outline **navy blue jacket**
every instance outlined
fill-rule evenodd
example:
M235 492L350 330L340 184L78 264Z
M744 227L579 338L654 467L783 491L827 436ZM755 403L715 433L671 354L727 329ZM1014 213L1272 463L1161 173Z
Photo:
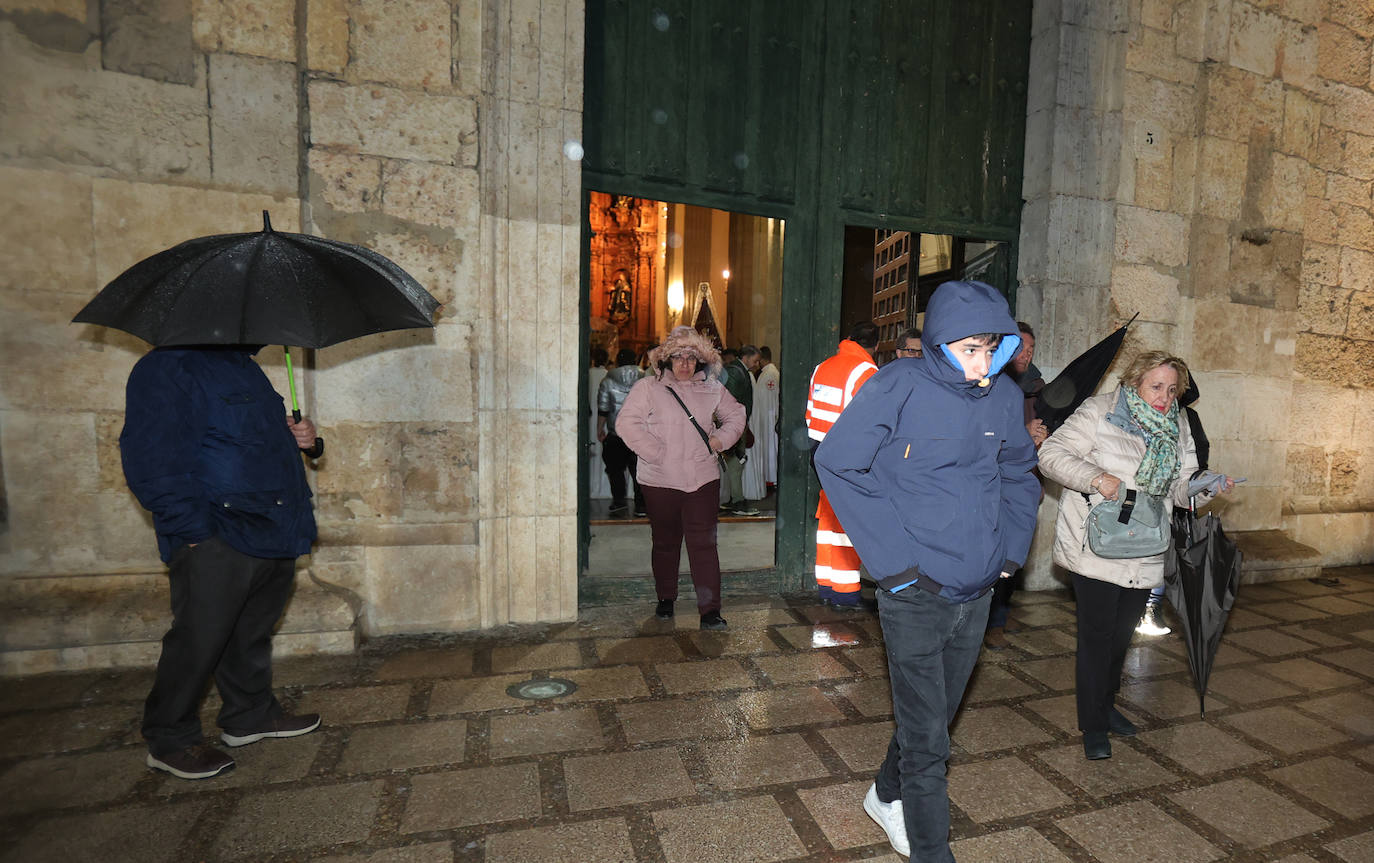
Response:
M939 287L928 304L922 340L927 347L922 357L898 359L882 367L847 406L816 452L815 463L825 494L870 575L886 590L900 590L915 583L957 603L977 598L994 584L1001 571L1014 572L1027 558L1040 498L1040 486L1032 471L1038 461L1024 422L1022 390L1008 377L997 373L1019 349L1019 331L1000 293L981 282L949 282ZM1004 334L989 371L991 384L983 388L968 380L946 346L969 336L989 333Z
M128 487L153 517L161 557L165 562L183 545L218 536L243 554L264 558L293 558L308 552L317 532L299 447L286 424L284 402L244 347L157 348L140 359L130 374L126 392L126 418L120 437L121 458Z

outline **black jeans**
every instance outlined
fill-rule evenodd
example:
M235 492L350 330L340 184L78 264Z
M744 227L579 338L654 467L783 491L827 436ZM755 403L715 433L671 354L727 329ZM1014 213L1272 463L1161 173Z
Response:
M696 594L699 614L704 614L721 609L721 573L717 545L717 532L720 483L715 480L692 492L646 485L644 490L651 530L651 564L658 600L677 599L681 549L686 541L690 572Z
M1077 621L1076 690L1078 725L1082 732L1107 732L1109 713L1120 685L1125 655L1150 593L1149 589L1128 588L1073 573Z
M626 502L626 490L625 470L629 470L633 487L633 493L636 509L641 509L644 504L643 494L637 482L637 456L616 434L608 434L603 442L602 455L612 494L612 505L620 505Z
M271 636L294 585L295 559L261 559L242 554L216 537L195 546L179 548L168 562L173 623L164 637L153 687L145 702L142 732L151 753L160 757L203 741L198 708L208 678L213 675L223 702L218 718L219 727L234 732L252 731L283 712L271 689Z
M901 798L913 862L954 863L948 844L950 823L946 768L950 752L949 730L980 652L992 592L966 603L955 603L913 586L895 593L878 590L879 612L888 659L896 728L875 783L878 798L886 803Z

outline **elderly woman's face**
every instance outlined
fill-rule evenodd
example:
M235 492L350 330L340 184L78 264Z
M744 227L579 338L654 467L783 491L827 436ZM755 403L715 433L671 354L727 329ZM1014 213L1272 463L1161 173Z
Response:
M1177 370L1168 365L1159 365L1144 374L1137 388L1138 395L1160 413L1167 412L1179 394L1179 376Z
M688 350L673 354L669 358L674 376L678 381L688 381L695 375L698 359L695 353Z

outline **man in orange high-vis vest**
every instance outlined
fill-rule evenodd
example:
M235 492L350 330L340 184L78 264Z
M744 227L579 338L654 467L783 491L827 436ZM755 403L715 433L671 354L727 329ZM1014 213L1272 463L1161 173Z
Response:
M847 339L840 342L837 353L817 366L811 378L805 418L813 454L832 426L860 388L878 370L871 357L878 344L878 327L867 321L854 325ZM816 576L820 599L824 604L855 609L860 606L860 560L824 494L821 490L817 512Z

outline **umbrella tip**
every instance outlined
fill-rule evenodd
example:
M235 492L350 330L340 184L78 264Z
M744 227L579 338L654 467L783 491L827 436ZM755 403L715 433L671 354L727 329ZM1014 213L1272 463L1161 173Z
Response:
M262 212L263 220L263 232L272 232L272 228L268 210L264 209Z

